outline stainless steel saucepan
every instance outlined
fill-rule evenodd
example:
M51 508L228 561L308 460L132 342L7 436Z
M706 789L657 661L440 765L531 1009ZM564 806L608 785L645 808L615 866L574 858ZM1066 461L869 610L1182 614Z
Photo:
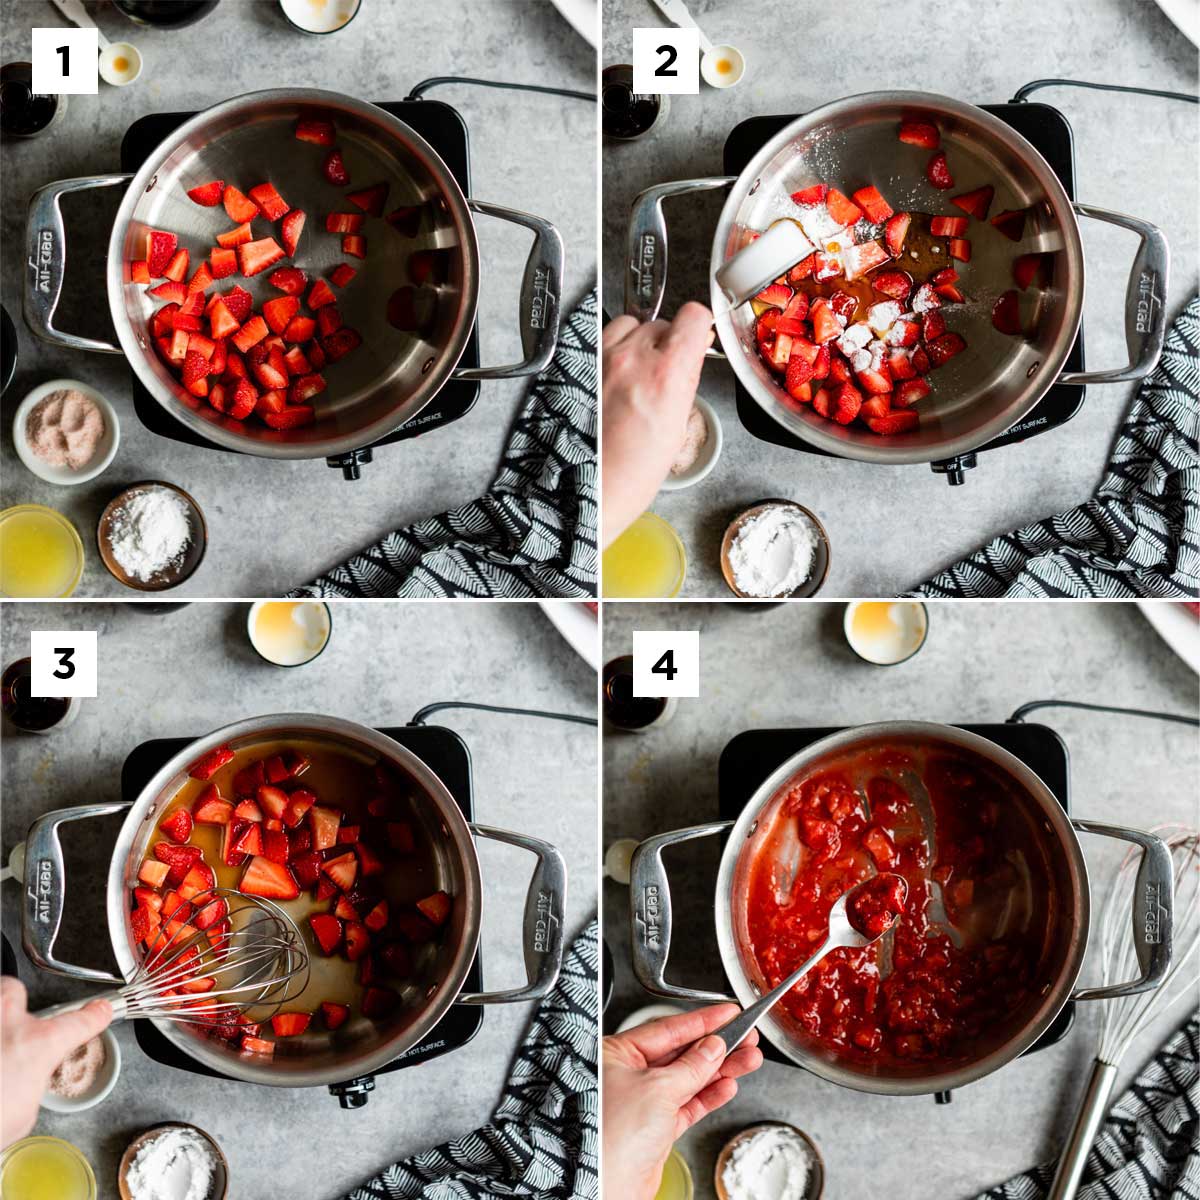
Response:
M561 962L567 867L557 849L540 839L467 822L443 782L412 752L381 733L350 721L314 714L280 714L254 718L221 728L189 744L161 767L132 804L112 803L57 810L38 819L28 833L25 851L24 949L39 967L83 981L121 984L133 975L139 950L131 926L130 894L150 844L160 838L159 819L188 777L189 768L206 753L225 743L235 749L292 738L327 743L336 750L389 766L410 784L417 798L413 811L433 851L438 887L453 896L453 906L435 955L415 955L415 975L405 984L404 1002L393 1016L375 1022L359 1016L333 1034L314 1029L288 1041L302 1051L266 1059L240 1054L237 1048L177 1022L155 1019L154 1024L170 1042L203 1065L228 1076L250 1082L289 1087L339 1084L366 1076L421 1043L451 1005L526 1002L543 997L555 984ZM112 853L106 888L107 927L119 974L72 965L57 958L53 948L63 915L66 883L58 829L65 823L125 811L126 817ZM502 841L529 851L537 858L522 918L522 942L528 979L524 986L499 992L467 993L461 990L478 946L484 903L475 837Z
M640 843L632 861L631 932L634 971L641 984L655 995L698 1003L735 999L746 1008L770 988L750 948L747 930L747 897L750 867L793 783L832 759L852 751L895 742L942 746L976 760L1011 783L1013 794L1028 806L1052 880L1058 909L1048 914L1044 974L1027 1003L1000 1025L981 1034L966 1061L949 1065L916 1061L885 1066L853 1061L814 1041L795 1020L778 1006L762 1019L758 1028L787 1058L826 1080L859 1090L890 1095L937 1093L960 1087L992 1072L1027 1050L1048 1029L1067 1000L1098 1000L1155 988L1170 966L1172 918L1172 861L1164 842L1149 833L1069 818L1045 783L1025 764L989 739L951 726L917 722L887 722L844 730L817 741L779 766L758 788L736 822L718 822L659 835ZM675 986L664 978L675 924L662 852L678 842L727 833L716 882L713 914L722 964L735 996ZM1092 921L1087 868L1077 834L1083 832L1119 838L1142 848L1130 930L1141 973L1136 979L1108 987L1077 988Z
M971 452L1020 422L1055 382L1070 384L1116 383L1141 379L1157 364L1165 336L1164 314L1169 254L1164 234L1144 220L1070 201L1049 164L1024 137L993 115L973 105L930 93L898 91L861 94L820 107L791 123L763 146L740 176L685 180L650 188L635 199L629 225L625 308L643 321L656 318L662 303L667 272L667 228L662 201L706 190L729 190L712 241L710 268L711 303L721 350L708 353L726 359L752 398L787 431L822 450L851 459L888 464L935 462ZM751 237L796 211L789 194L819 181L849 193L873 183L897 210L959 215L947 197L989 184L996 188L991 213L1027 208L1024 237L1018 245L987 224L971 223L972 259L960 272L969 303L945 309L949 326L964 336L969 348L932 374L933 393L919 404L920 428L899 436L879 437L860 425L841 426L787 400L778 378L757 354L750 290L724 291L720 283ZM1063 367L1078 332L1083 306L1086 265L1077 217L1083 216L1129 229L1140 237L1124 304L1129 363L1108 371L1064 372ZM1053 275L1048 285L1023 297L1024 337L1005 336L992 327L992 303L1011 286L1013 257L1034 252L1048 253ZM930 152L897 141L897 128L904 119L935 123L956 182L952 191L935 190L923 175Z
M344 454L370 445L417 416L448 380L505 378L535 374L549 362L557 343L563 250L558 230L542 218L465 197L445 162L416 131L374 104L312 88L254 92L216 105L185 122L153 151L136 175L116 174L66 180L46 185L31 197L27 226L29 264L23 312L34 334L68 348L125 354L146 390L191 431L228 449L271 458L314 458ZM294 139L294 125L300 116L333 120L356 187L388 182L388 208L420 205L425 215L416 238L402 236L380 220L367 221L367 259L352 263L361 273L337 298L346 324L359 330L364 342L354 353L327 368L328 389L318 398L316 423L287 432L231 420L189 394L159 358L146 322L159 303L130 278L130 262L145 257L145 235L150 228L171 231L194 253L232 225L222 207L204 208L189 200L186 190L220 178L244 190L270 180L290 205L308 214L295 260L315 279L343 260L340 237L323 231L327 213L354 209L322 176L323 149ZM114 186L126 188L107 246L106 295L117 343L77 336L55 328L54 316L62 290L68 256L60 200L64 194ZM534 231L520 296L521 362L499 367L461 368L458 364L474 325L481 273L475 214L491 215ZM387 321L388 298L409 281L408 258L416 250L439 250L443 270L426 295L433 316L420 333L402 332ZM246 281L237 276L217 283L241 283L259 302L276 294L262 275ZM254 237L268 236L267 224L259 220Z

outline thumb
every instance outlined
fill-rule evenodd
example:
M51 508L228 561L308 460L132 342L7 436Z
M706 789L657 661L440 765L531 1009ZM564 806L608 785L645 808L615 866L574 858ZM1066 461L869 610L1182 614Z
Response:
M71 1051L95 1037L111 1023L113 1012L110 1002L103 999L95 999L79 1009L50 1018L38 1018L44 1028L39 1030L41 1043L48 1058L57 1066Z
M700 1040L669 1064L657 1069L668 1082L664 1085L672 1100L682 1105L698 1093L712 1080L725 1056L725 1045L722 1039L715 1035L709 1035Z

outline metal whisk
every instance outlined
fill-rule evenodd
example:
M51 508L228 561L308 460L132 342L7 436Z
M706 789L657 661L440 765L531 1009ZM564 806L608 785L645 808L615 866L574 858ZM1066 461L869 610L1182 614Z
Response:
M1169 847L1173 864L1174 925L1172 964L1156 989L1106 1002L1102 1011L1100 1043L1074 1125L1059 1162L1047 1200L1071 1200L1077 1193L1088 1156L1107 1111L1120 1062L1139 1032L1181 1000L1196 997L1200 951L1200 832L1182 826L1167 826L1153 830ZM1140 854L1133 850L1123 860L1104 897L1100 947L1103 960L1103 983L1115 983L1136 973L1135 948L1128 932L1128 920Z
M91 999L106 998L113 1005L114 1021L142 1018L165 1019L203 1025L223 1025L232 1022L249 1009L278 1008L300 994L307 985L310 963L302 934L290 917L273 901L222 888L214 888L200 894L165 921L147 947L137 970L125 985L95 997L63 1003L36 1014L45 1017L80 1008Z

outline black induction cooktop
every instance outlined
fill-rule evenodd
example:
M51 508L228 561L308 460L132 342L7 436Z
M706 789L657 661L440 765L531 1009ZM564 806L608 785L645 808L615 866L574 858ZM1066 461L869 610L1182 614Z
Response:
M441 101L424 100L375 103L410 126L436 149L466 195L470 195L468 128L458 111ZM358 477L357 465L370 461L373 448L412 438L444 426L466 415L474 406L479 394L479 381L451 379L416 417L369 447L329 459L329 465L342 468L348 479ZM133 122L123 138L120 155L122 171L136 172L158 145L180 125L196 114L189 112L152 113ZM135 375L131 373L134 407L141 424L160 436L225 453L238 453L209 441L177 421L149 392ZM478 327L476 322L459 364L465 367L479 367Z
M762 782L785 760L821 739L840 731L838 727L806 728L749 730L736 735L723 749L718 766L719 811L721 820L736 820ZM1067 813L1070 809L1069 756L1066 745L1055 731L1041 724L997 724L957 726L1000 745L1031 768L1044 782ZM1068 1001L1043 1035L1024 1053L1029 1054L1059 1042L1072 1027L1075 1015L1074 1001ZM775 1062L796 1066L764 1038L759 1042L765 1057ZM936 1099L944 1103L950 1094L941 1092Z
M1069 199L1075 199L1074 133L1064 114L1047 104L1023 102L981 106L1021 134L1041 153L1060 180ZM963 471L976 465L976 458L979 453L1026 440L1066 423L1079 411L1085 399L1084 385L1055 383L1024 419L974 452L932 464L933 471L945 474L951 484L963 483ZM738 176L767 141L800 115L752 117L734 127L724 145L724 173ZM734 381L739 420L750 433L761 440L808 453L833 456L797 438L769 416L738 381ZM1073 372L1083 370L1085 362L1082 326L1062 370Z
M417 755L444 782L467 821L473 820L473 789L470 754L466 743L452 730L435 726L382 727L379 731ZM482 1025L484 1008L477 1005L452 1005L424 1041L373 1073L377 1076L412 1067L454 1051L472 1040ZM123 799L132 802L163 764L194 739L174 738L148 741L137 746L123 763L121 782ZM172 1068L254 1086L216 1072L179 1050L148 1020L133 1021L138 1046L154 1061ZM361 1107L374 1087L374 1076L365 1076L329 1086L344 1108ZM464 991L482 991L482 978L478 952L463 983Z

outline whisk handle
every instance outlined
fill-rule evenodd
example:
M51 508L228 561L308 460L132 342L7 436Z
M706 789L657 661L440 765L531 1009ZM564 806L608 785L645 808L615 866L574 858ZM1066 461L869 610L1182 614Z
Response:
M1096 1058L1078 1109L1075 1122L1059 1160L1055 1176L1048 1193L1047 1200L1073 1200L1080 1185L1088 1156L1103 1122L1117 1077L1117 1067Z
M113 989L96 995L63 1002L41 1010L34 1014L39 1018L48 1019L67 1013L79 1010L92 1001L98 999L107 999L113 1007L113 1022L123 1019L126 1015L126 1005L120 990Z

